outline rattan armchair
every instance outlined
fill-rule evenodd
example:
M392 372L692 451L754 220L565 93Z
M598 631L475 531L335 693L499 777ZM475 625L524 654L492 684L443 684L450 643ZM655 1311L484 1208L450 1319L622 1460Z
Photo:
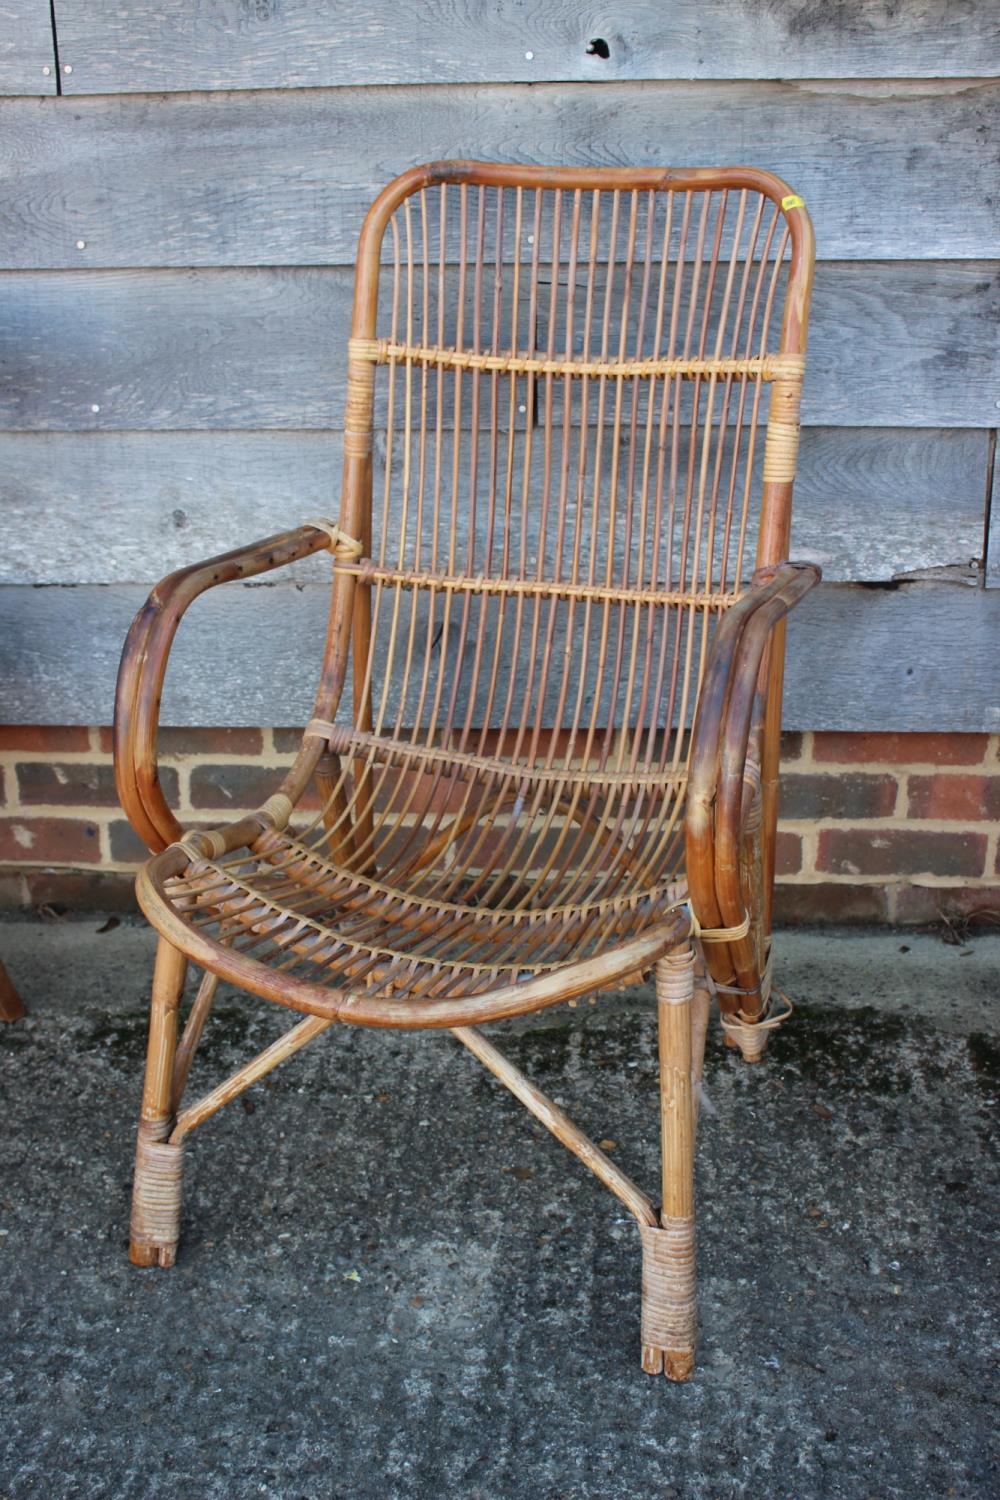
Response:
M336 1022L374 1027L447 1028L626 1205L639 1224L643 1256L642 1366L680 1380L691 1373L696 1339L693 1160L698 1088L710 999L715 992L730 1042L753 1061L779 1018L771 1004L770 943L785 613L819 578L815 567L786 561L814 242L804 204L778 179L757 170L549 169L446 161L413 169L385 188L366 217L357 258L339 515L179 571L158 585L128 635L118 685L114 752L122 806L153 854L137 878L140 904L159 935L136 1169L130 1255L138 1265L172 1265L178 1240L184 1141L219 1108ZM262 574L328 548L333 561L331 606L316 704L293 766L258 810L214 831L184 832L164 801L155 769L158 711L171 640L188 605L209 587ZM649 1197L475 1027L625 984L656 971L663 1165L660 1198ZM187 1074L221 977L302 1017L274 1044L200 1101L183 1103ZM189 962L204 972L180 1036L178 1020ZM384 473L373 468L374 434L384 440Z

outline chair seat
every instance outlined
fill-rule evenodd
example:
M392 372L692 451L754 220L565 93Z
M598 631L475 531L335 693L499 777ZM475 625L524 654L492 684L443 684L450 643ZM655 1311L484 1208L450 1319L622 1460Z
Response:
M193 958L238 956L243 983L251 966L256 991L278 999L289 984L380 997L437 1000L487 994L621 951L655 927L686 893L677 878L680 855L677 819L684 778L581 766L555 768L445 752L441 748L369 742L361 761L363 735L353 734L349 795L331 798L352 815L319 817L296 831L267 831L250 846L216 859L189 859L185 869L156 879L163 855L149 863L143 905L150 919ZM365 787L370 801L358 808Z

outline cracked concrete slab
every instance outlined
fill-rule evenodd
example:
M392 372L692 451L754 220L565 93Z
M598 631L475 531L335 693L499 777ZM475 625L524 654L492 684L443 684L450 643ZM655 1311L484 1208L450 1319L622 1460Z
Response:
M639 1371L639 1237L623 1209L448 1037L334 1029L198 1132L188 1157L181 1253L173 1271L138 1271L125 1258L128 1196L153 942L138 922L0 923L0 950L31 1014L0 1032L4 1164L0 1203L0 1497L418 1497L727 1500L731 1497L988 1497L1000 1492L996 1368L1000 938L981 936L956 949L927 934L782 933L777 978L798 1005L762 1067L750 1070L712 1035L698 1162L701 1345L694 1380L680 1388ZM657 1181L655 1022L648 988L555 1012L489 1031L651 1192ZM205 1088L287 1025L287 1017L230 991L222 994L191 1083Z

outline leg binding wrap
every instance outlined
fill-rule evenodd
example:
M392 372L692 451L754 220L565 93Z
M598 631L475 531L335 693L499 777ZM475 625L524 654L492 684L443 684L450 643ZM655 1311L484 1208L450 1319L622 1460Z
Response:
M666 1220L663 1227L640 1225L643 1256L641 1333L643 1348L643 1368L648 1373L665 1373L669 1379L686 1380L693 1370L697 1331L695 1249L695 1228L693 1219Z
M137 1264L169 1267L174 1264L179 1233L184 1145L156 1140L144 1121L140 1126L137 1144L135 1178L130 1233L131 1239L130 1256Z

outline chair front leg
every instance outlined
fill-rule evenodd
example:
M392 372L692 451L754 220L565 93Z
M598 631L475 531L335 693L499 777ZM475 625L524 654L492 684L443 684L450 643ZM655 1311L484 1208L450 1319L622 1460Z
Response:
M137 1145L130 1236L130 1259L139 1266L173 1266L179 1234L183 1146L167 1141L173 1126L172 1090L177 1038L179 1005L186 978L187 959L163 937L159 942L154 974L147 1061Z
M697 1334L696 1295L694 1185L695 1114L692 1069L692 1032L695 961L690 941L658 960L656 974L659 1041L662 1162L662 1206L660 1227L640 1225L643 1253L642 1319L643 1369L679 1381L688 1379L693 1369Z

